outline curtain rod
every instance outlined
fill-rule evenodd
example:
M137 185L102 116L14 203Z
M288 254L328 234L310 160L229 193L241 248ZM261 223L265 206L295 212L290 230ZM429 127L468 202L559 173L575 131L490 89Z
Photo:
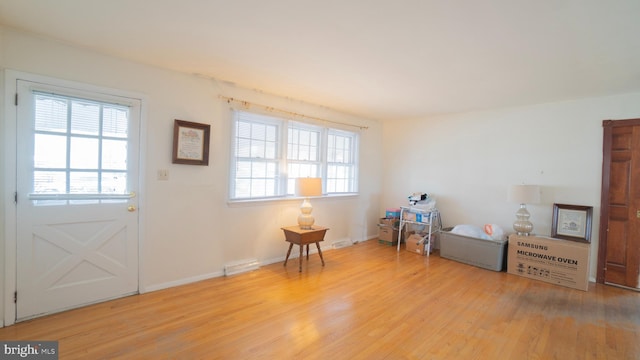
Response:
M364 126L334 121L298 113L280 109L272 107L254 103L221 95L218 97L228 102L226 103L236 102L234 103L239 103L248 108L252 106L255 106L271 112L276 112L296 117L300 117L319 121L348 126L356 127L362 130L367 130L369 126Z

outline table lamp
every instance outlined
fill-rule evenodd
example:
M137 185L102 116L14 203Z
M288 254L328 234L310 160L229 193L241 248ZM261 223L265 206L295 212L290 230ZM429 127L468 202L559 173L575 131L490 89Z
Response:
M305 198L300 208L301 213L298 217L298 224L301 229L310 230L315 221L314 217L311 215L312 207L309 201L309 197L318 196L322 196L322 178L296 178L296 195Z
M530 215L526 207L527 203L531 204L540 203L540 187L536 185L513 185L509 187L508 198L509 201L519 203L520 207L516 213L517 220L513 223L513 227L517 234L520 235L527 236L533 232L533 224L529 221Z

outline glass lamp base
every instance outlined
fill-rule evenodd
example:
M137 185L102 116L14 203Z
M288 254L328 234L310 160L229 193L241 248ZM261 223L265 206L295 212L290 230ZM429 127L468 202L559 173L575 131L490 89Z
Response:
M516 213L516 218L518 219L514 222L513 227L517 234L523 236L527 236L532 233L533 229L533 224L529 220L530 215L526 208L526 204L522 204Z

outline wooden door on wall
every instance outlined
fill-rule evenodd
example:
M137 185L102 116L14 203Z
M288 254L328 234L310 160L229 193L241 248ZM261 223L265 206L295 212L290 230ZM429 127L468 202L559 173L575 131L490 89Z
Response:
M603 120L604 135L603 148L603 169L600 230L598 260L597 282L624 286L637 289L640 287L640 133L640 119L617 120Z

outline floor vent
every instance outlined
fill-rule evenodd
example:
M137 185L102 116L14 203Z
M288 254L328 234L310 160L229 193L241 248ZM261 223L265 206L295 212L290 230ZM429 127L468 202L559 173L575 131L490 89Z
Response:
M232 275L246 272L258 269L261 265L257 259L247 259L249 260L244 260L237 262L225 265L224 268L224 273L226 277Z
M334 249L344 248L345 247L352 246L353 244L351 240L346 239L344 240L340 240L333 243L332 245Z

